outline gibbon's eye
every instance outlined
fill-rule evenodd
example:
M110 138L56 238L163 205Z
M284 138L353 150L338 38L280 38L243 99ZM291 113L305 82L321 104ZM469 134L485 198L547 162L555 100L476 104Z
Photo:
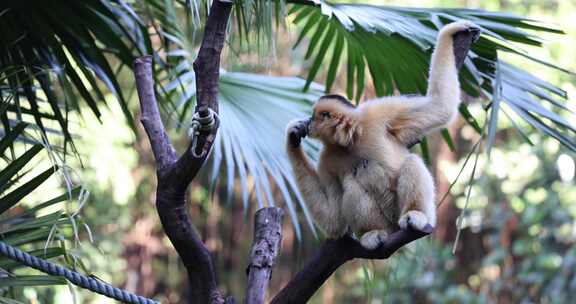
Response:
M320 113L321 118L323 119L327 119L331 118L331 116L329 112L325 111L324 111Z

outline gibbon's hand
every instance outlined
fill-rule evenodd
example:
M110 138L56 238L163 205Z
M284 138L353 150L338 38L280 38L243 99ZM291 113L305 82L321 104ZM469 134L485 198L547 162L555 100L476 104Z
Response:
M297 120L293 121L288 125L287 132L288 140L291 147L295 148L299 147L301 143L301 139L308 135L308 127L310 123L310 119L305 119L303 120Z

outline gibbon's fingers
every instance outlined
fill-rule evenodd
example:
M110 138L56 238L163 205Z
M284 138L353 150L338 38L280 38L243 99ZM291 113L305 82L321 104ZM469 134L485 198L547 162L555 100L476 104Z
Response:
M473 26L475 27L470 27L465 30L465 32L468 32L472 34L472 43L474 43L478 41L480 37L481 30L479 27Z
M300 146L302 138L308 135L308 127L310 122L309 118L304 120L300 120L292 121L288 126L287 130L289 143L290 143L291 147L296 148Z
M440 31L439 36L448 35L453 35L459 32L466 32L477 33L479 34L481 30L479 26L472 22L467 20L460 20L452 23L450 23L444 26Z

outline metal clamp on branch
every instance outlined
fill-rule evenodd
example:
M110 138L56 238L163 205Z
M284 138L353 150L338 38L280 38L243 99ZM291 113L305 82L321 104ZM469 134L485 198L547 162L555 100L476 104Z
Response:
M198 138L201 132L210 132L217 126L218 114L210 108L206 108L208 110L195 112L192 119L192 122L189 129L189 134L188 134L191 139L191 147L190 147L192 155L197 158L203 158L206 154L206 150L202 149L200 153L196 152L197 148Z

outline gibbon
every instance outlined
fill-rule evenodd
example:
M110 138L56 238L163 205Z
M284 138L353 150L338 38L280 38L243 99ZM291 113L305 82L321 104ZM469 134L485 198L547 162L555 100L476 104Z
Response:
M419 156L411 153L407 147L417 142L427 133L447 125L455 118L460 101L460 90L453 46L453 35L462 31L479 31L478 26L466 21L459 21L447 25L440 30L431 60L427 94L423 96L391 96L363 102L357 108L344 97L337 95L327 95L320 98L314 106L312 118L293 121L287 126L287 152L296 177L298 186L318 226L331 238L338 238L351 230L361 235L360 242L367 249L377 248L389 233L409 225L414 229L423 230L427 225L436 226L435 188L432 176ZM323 145L317 171L306 157L300 145L301 139L307 135L320 140Z

